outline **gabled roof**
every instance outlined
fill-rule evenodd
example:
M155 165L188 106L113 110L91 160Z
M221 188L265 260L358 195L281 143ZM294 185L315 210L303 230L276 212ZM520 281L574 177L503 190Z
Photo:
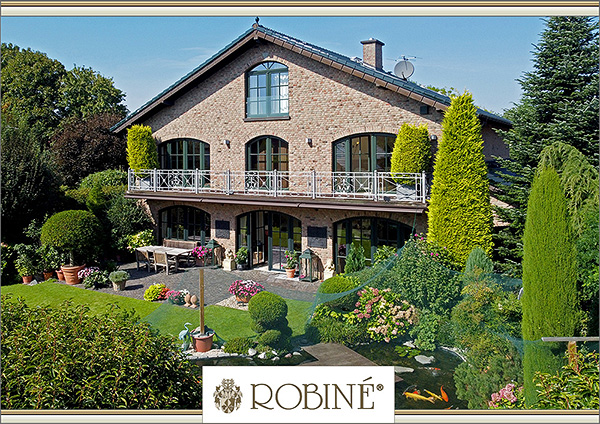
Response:
M263 39L307 57L350 74L438 109L445 110L450 106L451 98L398 77L391 73L380 70L337 53L303 41L260 25L255 24L250 28L214 55L119 122L110 129L114 132L119 132L162 105L170 103L170 99L202 77L206 73L218 65L252 40ZM478 108L477 112L481 119L512 126L512 121Z

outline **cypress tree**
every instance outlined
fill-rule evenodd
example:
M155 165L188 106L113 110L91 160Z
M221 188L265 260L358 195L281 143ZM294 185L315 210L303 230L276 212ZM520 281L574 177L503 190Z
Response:
M540 43L533 48L533 71L525 73L519 81L523 91L522 100L512 109L507 111L504 116L513 122L513 127L508 131L499 131L510 151L510 160L499 159L500 166L508 171L503 176L505 182L497 185L501 192L497 195L499 200L508 203L510 207L497 207L496 211L501 220L510 223L509 227L501 231L497 236L498 254L501 260L501 271L510 272L517 277L521 275L522 241L529 192L542 149L557 141L572 145L584 155L594 167L598 166L599 65L598 46L598 22L590 17L576 16L557 16L546 19L546 27L541 36Z
M545 167L539 170L534 179L529 199L523 240L524 252L523 258L522 335L525 343L524 368L524 382L526 403L532 405L537 398L533 377L536 371L553 373L560 368L560 356L554 355L558 346L539 340L543 337L566 337L573 336L576 326L577 306L575 249L566 201L557 172L553 168Z
M483 145L480 122L470 92L452 99L451 105L446 112L442 124L443 135L435 159L428 219L428 239L447 248L453 261L463 267L472 248L479 247L489 255L492 249L492 241L491 234L492 220L487 169L482 151Z
M127 136L127 160L130 168L137 172L141 169L153 169L159 167L158 160L158 156L156 144L152 135L152 131L149 126L139 125L135 125L128 129Z
M393 176L396 173L418 173L428 170L431 162L431 144L429 138L429 134L426 126L422 125L417 127L406 123L401 126L394 145L391 160L391 172ZM402 183L404 182L409 183L414 182L414 179L409 179L395 178L396 181Z

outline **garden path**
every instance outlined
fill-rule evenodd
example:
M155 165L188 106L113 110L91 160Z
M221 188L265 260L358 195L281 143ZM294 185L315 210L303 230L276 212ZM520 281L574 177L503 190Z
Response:
M205 293L205 305L211 305L216 304L231 296L228 290L232 282L239 279L250 279L260 283L269 291L288 299L307 301L313 301L320 282L311 283L301 282L297 279L287 279L283 273L262 270L226 271L220 268L214 269L204 267ZM164 283L169 289L176 290L188 289L189 293L199 295L199 267L180 267L178 273L172 273L168 275L163 271L156 273L153 269L149 272L144 268L136 269L136 262L119 265L119 269L127 271L130 275L124 291L114 291L112 287L102 288L97 291L140 299L143 299L144 293L149 286L156 283ZM75 285L85 290L82 284Z

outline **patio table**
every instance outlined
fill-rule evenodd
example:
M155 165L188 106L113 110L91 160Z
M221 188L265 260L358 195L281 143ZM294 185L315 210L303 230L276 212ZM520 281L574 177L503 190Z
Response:
M159 252L163 252L167 254L167 256L173 257L177 264L180 258L185 257L191 255L193 249L189 249L177 248L161 246L143 246L135 249L140 252L152 252L150 253ZM139 258L136 254L137 269L139 270Z

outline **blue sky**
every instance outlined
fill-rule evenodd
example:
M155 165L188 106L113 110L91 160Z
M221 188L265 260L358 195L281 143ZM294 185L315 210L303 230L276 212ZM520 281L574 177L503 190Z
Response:
M348 56L363 57L360 41L372 37L383 41L384 69L391 71L402 55L417 58L412 60L415 70L411 80L423 84L441 87L454 87L460 91L469 90L479 106L500 113L520 100L521 90L516 79L531 69L533 44L537 43L545 25L540 17L277 17L260 17L260 24L303 40ZM1 41L44 52L50 57L59 60L70 70L74 65L90 67L113 80L116 87L126 92L126 106L133 111L218 51L254 24L254 17L1 17Z

